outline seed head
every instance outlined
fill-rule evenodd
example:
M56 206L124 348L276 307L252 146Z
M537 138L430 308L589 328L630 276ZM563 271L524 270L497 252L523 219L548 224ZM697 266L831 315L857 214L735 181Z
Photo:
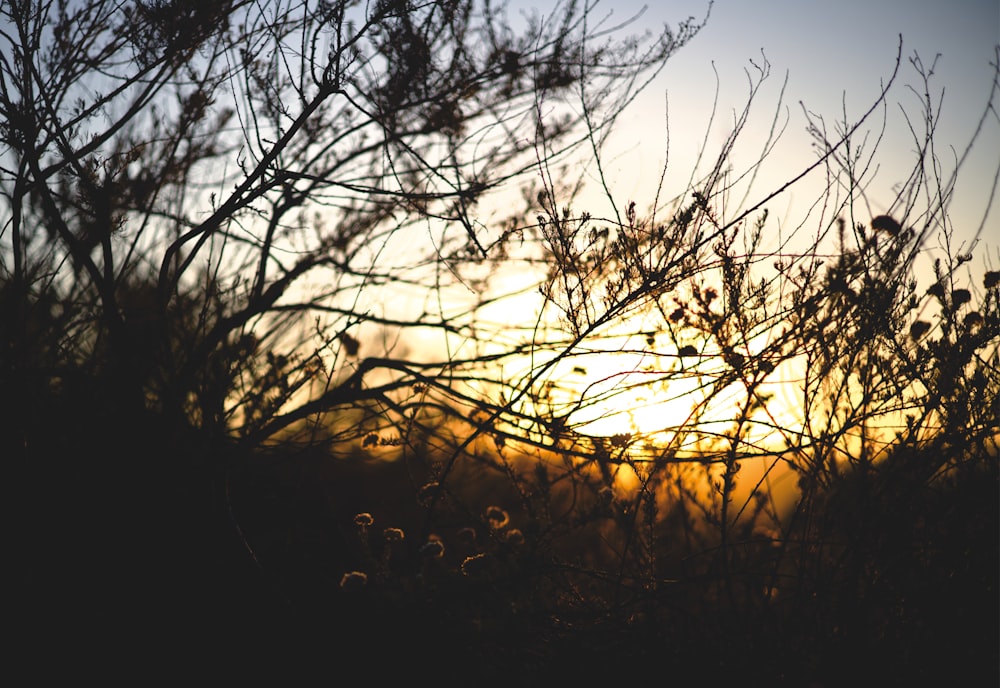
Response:
M436 559L443 558L445 551L444 543L439 539L432 536L432 538L420 548L420 553L427 558Z
M490 527L495 530L499 530L505 527L509 524L509 516L505 510L497 506L491 506L487 508L485 515Z
M485 554L477 554L468 557L463 561L460 568L462 573L467 576L475 576L482 575L488 572L491 566L491 559Z
M965 327L969 329L982 325L984 321L984 317L977 311L971 311L966 316L963 322Z
M456 538L460 544L466 547L475 547L477 540L477 535L475 529L471 527L462 527L456 534Z
M889 215L879 215L872 219L871 224L872 229L883 231L889 234L894 235L898 235L901 229L900 224Z
M435 481L431 481L421 487L418 493L418 499L422 505L426 505L432 502L441 492L441 485Z
M503 536L507 543L514 545L520 545L524 543L525 539L523 533L518 528L512 528Z
M400 542L404 540L405 536L404 531L401 529L393 527L388 527L383 532L384 539L388 542Z
M353 571L344 573L340 581L340 588L347 591L358 590L364 587L367 583L367 574L359 571Z
M910 326L909 333L911 337L914 341L918 340L931 329L931 325L928 321L917 320Z

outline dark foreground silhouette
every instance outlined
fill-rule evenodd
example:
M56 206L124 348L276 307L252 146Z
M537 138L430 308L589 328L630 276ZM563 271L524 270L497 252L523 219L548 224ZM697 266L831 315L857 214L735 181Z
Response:
M447 556L429 558L417 545L426 512L414 495L412 472L403 464L340 460L290 452L242 457L226 445L189 432L166 431L158 420L68 419L58 432L41 418L20 447L9 447L5 502L12 507L7 617L15 636L11 655L39 677L73 668L77 676L144 681L163 676L245 678L308 675L327 682L360 675L376 685L419 679L446 685L590 685L642 676L705 681L710 685L739 680L772 685L913 685L939 680L955 685L996 685L998 668L998 484L995 464L951 481L845 485L816 511L832 541L849 543L837 553L838 568L809 569L819 559L803 557L802 569L784 572L779 594L763 601L720 595L719 575L696 567L655 588L614 597L597 571L588 585L583 560L574 571L531 543L538 537L526 520L524 546L493 550L493 569L463 572L458 536L446 537ZM380 578L361 547L354 518L360 511L375 514L377 532L390 525L408 534ZM369 569L365 586L340 586L344 573ZM502 498L500 484L479 486L491 498Z

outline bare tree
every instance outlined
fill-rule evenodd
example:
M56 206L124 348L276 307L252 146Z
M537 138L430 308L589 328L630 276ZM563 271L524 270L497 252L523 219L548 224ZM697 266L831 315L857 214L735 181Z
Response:
M528 190L540 163L556 165L609 129L628 102L703 25L694 20L636 36L627 33L634 19L575 0L510 20L503 5L469 0L326 2L15 0L0 8L0 302L3 453L11 459L14 509L31 525L18 538L22 575L28 616L42 621L62 605L87 610L88 587L111 594L106 571L119 565L126 580L186 579L184 557L166 553L190 549L233 502L205 495L227 491L233 446L254 450L271 445L352 447L371 442L373 423L426 424L408 408L440 409L442 394L453 400L469 360L488 363L481 353L441 352L441 344L485 341L472 315L486 304L480 290L512 244L534 195ZM72 564L87 572L71 585L58 574ZM429 358L413 343L428 333L437 338ZM465 305L451 306L453 294L465 295Z
M159 2L13 2L4 8L2 82L4 165L4 285L11 326L6 357L15 371L34 370L53 382L69 372L61 365L31 367L24 358L50 352L93 380L111 414L148 410L256 445L310 414L380 397L361 380L382 366L378 327L405 341L407 330L459 331L470 324L436 303L442 293L484 277L463 273L483 262L502 239L478 214L480 202L537 167L539 150L554 161L585 141L584 119L597 132L605 130L642 85L701 26L693 21L633 40L589 3L558 5L549 16L527 15L515 30L495 4L470 2L201 3ZM32 341L29 323L45 320L47 341Z

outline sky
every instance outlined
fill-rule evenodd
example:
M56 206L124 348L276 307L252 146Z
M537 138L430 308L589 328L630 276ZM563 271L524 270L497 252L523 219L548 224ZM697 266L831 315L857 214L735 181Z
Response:
M760 95L749 132L765 136L787 74L784 99L789 125L773 161L786 170L815 160L805 133L806 119L802 106L832 122L840 115L858 116L871 106L894 67L901 34L903 39L901 73L890 95L882 171L869 199L873 213L889 211L893 185L908 168L891 169L891 162L911 163L915 146L900 109L919 114L919 97L905 85L920 86L909 60L916 53L927 67L939 56L932 85L945 91L936 143L948 170L949 146L962 153L985 108L992 83L995 46L1000 43L1000 0L839 0L835 2L772 0L715 0L706 27L679 51L622 121L614 140L614 164L609 168L617 190L641 204L665 159L667 113L670 127L668 187L686 181L696 150L702 143L717 84L719 89L718 128L706 138L710 149L723 141L736 110L742 109L749 88L745 70L766 55L772 73ZM983 223L1000 155L1000 126L995 115L960 176L952 211L956 236L970 243L981 224L979 248L993 247L989 263L1000 266L1000 209L994 208ZM681 0L667 3L650 3L635 27L675 26L688 16L704 17L708 0ZM598 13L612 11L618 19L642 10L643 2L601 0ZM794 194L769 211L792 222ZM537 2L529 6L544 14L547 3ZM809 194L803 189L797 197L804 202Z
M910 59L916 55L927 68L935 65L930 94L936 105L944 89L935 144L946 176L968 146L990 98L1000 34L1000 0L839 0L835 2L772 0L715 0L704 28L668 62L664 70L620 120L605 152L605 174L620 209L633 199L640 208L651 205L665 160L669 160L665 189L667 197L684 191L700 147L714 154L730 132L735 114L745 106L748 90L747 68L767 60L771 69L734 159L755 160L777 109L787 121L786 130L755 186L758 200L818 158L806 129L807 111L823 118L831 128L844 117L853 122L873 105L894 68L902 39L900 74L888 95L876 179L865 191L862 213L892 212L897 189L912 169L917 144L903 114L919 119L923 85ZM994 112L960 172L949 214L953 239L951 255L973 251L969 279L978 285L983 271L1000 269L1000 197L991 202L1000 163L1000 119ZM768 205L770 227L778 226L778 243L801 223L809 230L829 223L830 217L811 219L809 208L822 193L822 175L815 175ZM708 0L680 0L651 4L632 28L656 30L665 23L675 27L688 16L703 18L709 6ZM645 5L639 0L601 0L595 14L613 12L613 23L638 13ZM508 10L550 13L557 3L513 0ZM941 256L942 240L938 234L926 245L925 256ZM705 134L717 90L716 125ZM877 133L883 128L881 109L870 127ZM929 269L921 277L925 287L934 276ZM662 406L650 406L653 416L663 417ZM593 210L578 201L573 210Z

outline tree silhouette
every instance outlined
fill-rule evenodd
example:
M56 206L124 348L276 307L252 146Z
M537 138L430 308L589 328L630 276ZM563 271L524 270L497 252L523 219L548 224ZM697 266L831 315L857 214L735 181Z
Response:
M262 448L278 440L307 446L366 437L365 421L396 390L413 388L426 378L440 387L453 375L451 359L427 369L407 367L405 341L422 331L470 335L471 323L440 305L451 290L475 288L499 236L477 216L482 201L529 176L541 159L555 163L610 125L638 90L701 26L695 21L634 38L588 4L560 3L549 16L533 14L515 28L492 2L193 2L186 0L43 2L17 0L2 7L0 79L3 206L2 318L3 447L11 469L12 502L26 524L16 549L27 562L19 569L27 614L40 629L65 605L80 616L93 611L84 599L105 594L126 599L148 580L171 581L183 591L156 607L161 612L189 593L182 563L229 502L211 495L223 489L236 452ZM122 591L101 579L119 565ZM93 570L65 580L57 570Z

